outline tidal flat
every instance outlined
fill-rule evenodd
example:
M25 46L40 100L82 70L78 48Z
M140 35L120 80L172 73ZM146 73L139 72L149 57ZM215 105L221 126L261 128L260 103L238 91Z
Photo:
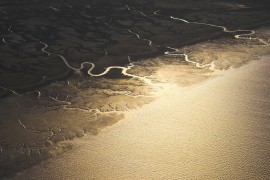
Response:
M33 169L33 178L42 177L36 174L43 163L48 163L48 169L53 173L52 167L65 162L66 158L75 163L72 170L65 176L55 173L44 175L44 179L59 179L80 177L74 170L86 168L87 172L81 176L86 180L88 175L93 177L110 179L125 178L177 177L178 173L171 173L167 168L174 166L175 172L183 167L169 161L164 164L166 170L155 169L127 169L128 175L121 171L112 171L117 174L110 175L102 167L121 167L130 163L122 159L120 152L124 156L131 147L135 148L131 159L140 154L135 164L141 160L163 164L161 159L153 160L167 148L174 156L184 157L189 148L186 142L181 146L182 139L169 138L167 126L163 121L171 119L174 110L177 115L172 122L184 117L191 120L212 123L211 127L207 125L209 132L214 131L216 122L217 134L203 134L202 138L217 137L226 141L241 142L237 136L230 136L226 139L222 129L227 117L236 122L234 129L257 125L255 119L260 123L269 120L268 111L258 111L257 106L269 107L267 72L261 63L268 67L268 58L260 59L270 53L269 43L270 35L270 3L262 1L218 0L192 2L184 0L179 1L171 0L165 2L157 0L138 1L134 2L116 0L108 1L99 0L59 1L48 1L35 0L26 2L16 1L0 1L0 35L2 40L0 49L0 178L29 178ZM143 155L133 146L124 146L126 142L139 135L146 136L147 126L150 133L166 135L166 141L160 137L153 135L153 141L156 136L160 144L153 144L146 139L141 142L152 145L153 157L147 153ZM212 177L237 178L247 177L256 178L256 173L244 166L240 166L231 176L222 174L217 171L205 171L202 178ZM243 118L232 115L229 104L238 100L244 103L234 104L234 113L242 113L242 107L248 99L257 102L252 117L243 123ZM233 98L223 101L223 97L216 95L217 100L209 97L213 88L207 94L203 84L220 81L225 84L218 83L220 93L224 93L224 97L235 97L237 93L242 99ZM183 136L198 138L195 133L198 125L192 124L185 129L181 124L188 123L182 119L178 124L169 122L168 128L179 128L186 132ZM266 155L262 153L260 164L248 162L252 167L259 165L258 177L267 177L269 164ZM216 165L226 151L210 150L201 143L200 148L207 148L206 157L217 157L215 161L209 161L209 165ZM107 137L112 129L112 138L117 134L126 133L123 144L111 144L118 140ZM258 135L259 149L267 154L268 142ZM195 102L194 89L201 89L206 99ZM249 129L245 132L252 139L256 139L255 131L261 131L268 137L268 133L259 127L253 131ZM110 144L115 148L121 148L119 155L103 150ZM182 178L199 178L202 172L197 174L192 170ZM239 163L229 159L221 167L231 171L232 163ZM242 88L231 84L221 76L232 77L232 83L243 84ZM93 164L85 165L87 158L84 156L78 157L84 150ZM101 157L112 153L110 162L101 161ZM139 126L141 121L142 131L128 132L135 126ZM74 157L79 159L84 158L82 166L74 167L79 161L75 162ZM260 92L250 91L256 81ZM206 162L196 161L203 171ZM249 151L248 146L240 146L240 151ZM202 103L203 108L197 104L202 101L209 101L210 105ZM138 118L131 118L130 114L139 113ZM168 103L158 106L154 105L161 101ZM192 98L183 104L180 99ZM215 115L212 106L220 109ZM169 147L183 149L177 152ZM150 111L145 112L148 106L153 106ZM238 70L241 78L235 78ZM173 103L169 102L173 95L175 99ZM141 146L140 142L135 141L134 145ZM97 159L91 159L93 151ZM165 105L172 108L165 108L165 113L162 109ZM207 143L215 148L216 143ZM264 76L260 78L260 67ZM232 149L236 150L236 144L232 144ZM259 79L251 78L254 73ZM201 109L200 117L196 109ZM227 130L228 135L235 132ZM86 138L90 142L83 143ZM229 91L230 87L237 90ZM120 143L122 138L117 135ZM62 172L57 167L55 171ZM169 146L166 142L173 142ZM239 175L244 171L243 177ZM224 108L218 107L224 104ZM244 93L243 97L238 94Z

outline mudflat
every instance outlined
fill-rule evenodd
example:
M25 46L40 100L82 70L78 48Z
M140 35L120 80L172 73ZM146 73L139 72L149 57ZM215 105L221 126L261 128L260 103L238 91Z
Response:
M0 5L0 36L1 40L0 47L0 178L13 177L18 173L73 149L76 140L86 135L95 136L104 129L109 128L124 119L130 119L128 114L156 100L166 96L164 89L176 90L188 94L183 89L196 86L203 82L212 81L222 71L233 68L237 68L270 53L270 35L269 30L270 20L270 3L263 0L192 0L166 0L141 0L133 1L111 0L50 0L45 2L41 0L30 0L23 2L19 0L1 0ZM149 122L155 123L154 119L149 117Z
M269 78L270 56L258 61L254 61L237 69L231 69L219 72L217 77L192 86L181 87L168 83L163 84L164 88L159 98L141 108L127 113L124 119L113 126L104 130L97 136L86 136L74 142L75 149L28 170L14 179L18 179L126 179L267 179L270 174L270 123L269 119L270 95L270 82Z

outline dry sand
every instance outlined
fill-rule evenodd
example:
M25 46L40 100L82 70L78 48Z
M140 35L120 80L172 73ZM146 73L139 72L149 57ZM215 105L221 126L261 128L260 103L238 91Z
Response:
M125 119L106 129L97 136L86 136L73 142L77 148L47 161L26 171L15 178L20 179L266 179L270 177L270 73L270 57L265 57L261 60L248 63L240 68L227 70L220 76L192 86L181 88L173 84L164 84L164 90L161 97L149 104L128 113Z

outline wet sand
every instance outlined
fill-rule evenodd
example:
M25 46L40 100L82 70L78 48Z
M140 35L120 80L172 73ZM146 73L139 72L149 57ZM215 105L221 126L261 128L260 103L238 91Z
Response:
M40 164L15 177L15 179L267 179L270 175L270 114L269 110L270 104L270 56L258 61L254 61L237 69L231 69L220 73L218 77L185 88L172 84L163 84L164 89L160 98L138 109L128 112L125 119L106 129L96 136L85 136L72 142L76 147L68 152Z

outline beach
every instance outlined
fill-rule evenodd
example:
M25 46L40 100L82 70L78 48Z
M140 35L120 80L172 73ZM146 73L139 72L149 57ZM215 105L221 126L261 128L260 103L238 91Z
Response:
M163 83L160 97L140 108L126 112L124 118L115 124L103 129L97 136L85 136L71 142L74 148L61 155L43 162L17 175L14 179L147 179L267 179L270 175L270 114L269 110L270 104L270 56L266 56L259 60L252 61L239 68L231 68L225 71L218 71L216 77L185 87L181 87L172 82Z

